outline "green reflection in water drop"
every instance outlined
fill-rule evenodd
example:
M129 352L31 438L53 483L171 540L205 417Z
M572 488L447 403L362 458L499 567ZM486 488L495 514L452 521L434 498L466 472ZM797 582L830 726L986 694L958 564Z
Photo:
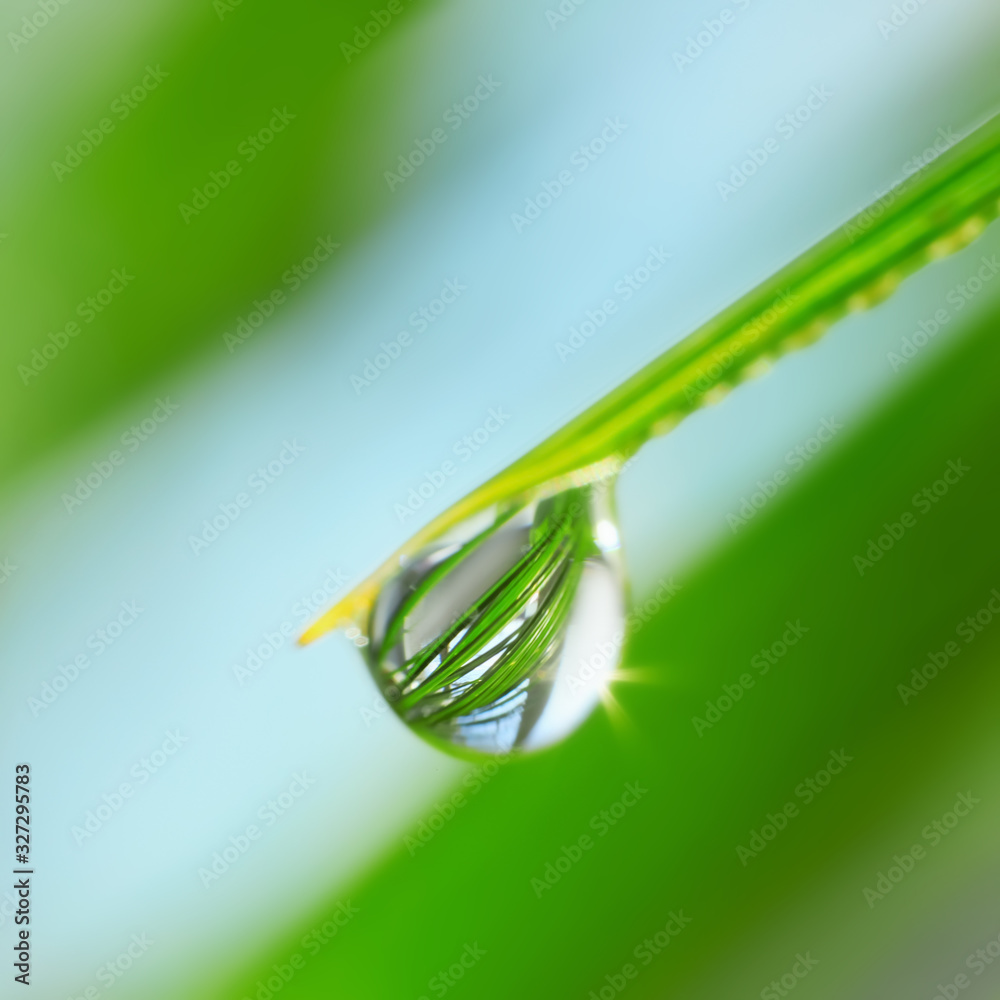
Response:
M567 736L593 711L615 666L624 616L623 581L610 490L604 485L576 487L519 507L491 510L410 557L380 590L370 617L365 657L383 694L401 718L423 737L455 751L491 754L544 747ZM599 669L591 662L601 649Z

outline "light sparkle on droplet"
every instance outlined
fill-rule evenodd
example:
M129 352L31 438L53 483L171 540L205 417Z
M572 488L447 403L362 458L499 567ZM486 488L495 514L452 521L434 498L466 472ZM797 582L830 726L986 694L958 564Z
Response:
M602 550L607 551L619 548L620 544L619 534L616 526L610 520L602 519L596 524L596 538L598 543Z

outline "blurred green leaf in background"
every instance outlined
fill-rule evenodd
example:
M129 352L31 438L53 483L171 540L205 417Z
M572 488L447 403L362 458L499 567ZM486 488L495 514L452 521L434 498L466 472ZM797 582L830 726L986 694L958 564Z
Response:
M5 333L0 344L3 391L0 395L0 477L4 477L195 353L226 350L222 337L275 290L294 298L308 272L293 270L313 254L319 240L347 243L386 210L390 196L378 167L401 142L398 92L402 79L420 71L418 49L396 45L400 23L424 16L432 4L395 0L392 13L360 0L332 4L186 3L145 7L106 2L96 17L73 4L62 9L27 42L6 55L7 129L16 129L21 143L4 151L1 211L4 265L0 271ZM132 276L120 296L100 296L117 270ZM374 37L382 51L375 64L366 48Z

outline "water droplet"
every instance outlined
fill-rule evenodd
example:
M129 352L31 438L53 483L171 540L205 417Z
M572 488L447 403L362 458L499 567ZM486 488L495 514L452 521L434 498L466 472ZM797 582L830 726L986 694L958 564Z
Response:
M540 748L561 740L580 725L596 707L617 663L624 623L623 577L609 482L569 489L515 508L491 509L408 558L381 590L373 606L367 630L370 642L363 649L376 682L396 713L420 735L448 749L489 754Z

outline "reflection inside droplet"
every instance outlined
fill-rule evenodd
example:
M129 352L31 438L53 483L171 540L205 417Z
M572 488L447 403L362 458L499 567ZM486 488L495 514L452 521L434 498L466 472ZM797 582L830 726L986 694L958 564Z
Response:
M570 489L515 509L495 510L470 521L406 561L380 592L372 610L364 653L382 693L402 719L427 739L461 750L492 754L545 747L567 736L592 713L617 663L624 629L624 596L618 532L613 519L610 483Z

